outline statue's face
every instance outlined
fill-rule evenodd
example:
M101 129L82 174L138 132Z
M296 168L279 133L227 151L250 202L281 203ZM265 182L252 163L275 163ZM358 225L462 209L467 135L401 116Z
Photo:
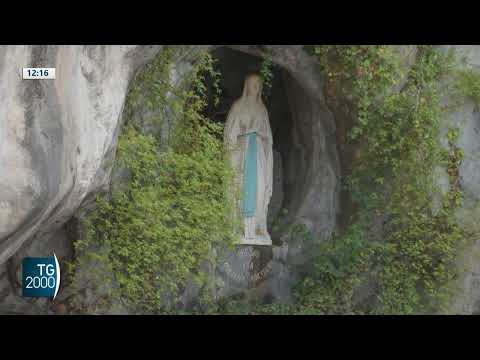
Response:
M261 89L261 82L260 78L256 76L252 76L247 79L247 88L248 94L252 96L256 96L260 93Z

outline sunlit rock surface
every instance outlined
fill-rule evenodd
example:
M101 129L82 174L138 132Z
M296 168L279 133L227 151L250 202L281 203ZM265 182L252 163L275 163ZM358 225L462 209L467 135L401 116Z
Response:
M109 161L113 160L120 115L129 82L135 70L143 63L151 58L160 47L114 46L3 46L0 50L0 264L4 263L30 238L50 231L66 222L72 214L88 196L94 194L108 182ZM22 67L56 67L56 80L21 80Z

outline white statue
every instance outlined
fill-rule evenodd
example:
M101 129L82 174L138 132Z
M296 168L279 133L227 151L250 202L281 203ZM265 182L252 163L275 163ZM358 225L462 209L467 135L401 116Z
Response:
M240 201L237 205L238 212L236 216L241 216L244 231L241 240L241 244L258 245L272 245L271 239L267 229L267 210L272 195L273 179L273 162L272 137L267 110L262 100L262 81L258 75L253 74L246 77L242 97L234 103L228 115L224 135L225 143L229 152L229 157L236 174L235 178L236 184L241 191Z

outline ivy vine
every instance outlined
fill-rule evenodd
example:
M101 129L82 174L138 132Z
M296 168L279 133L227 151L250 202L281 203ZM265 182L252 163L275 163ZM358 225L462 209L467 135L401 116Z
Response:
M113 275L106 293L94 290L104 295L102 300L106 308L119 299L125 307L136 313L167 313L182 308L182 293L191 281L200 288L208 288L210 277L208 267L215 262L213 248L232 245L235 239L232 220L233 202L226 191L234 176L224 156L223 141L223 126L210 120L203 115L207 103L205 77L218 78L212 57L207 53L201 53L195 60L192 68L179 84L172 84L169 76L174 59L178 56L172 48L167 48L138 75L128 95L124 128L119 140L116 166L128 175L122 186L115 187L111 197L97 199L96 208L85 221L86 236L76 242L77 260L71 269L79 289L83 286L75 276L75 269L93 259L106 271L93 276L92 286L105 285L105 273ZM138 109L146 106L156 114L156 130L166 119L173 123L166 147L161 147L161 133L146 131L143 122L138 120ZM205 291L204 301L209 301L210 293ZM89 265L92 274L98 267Z

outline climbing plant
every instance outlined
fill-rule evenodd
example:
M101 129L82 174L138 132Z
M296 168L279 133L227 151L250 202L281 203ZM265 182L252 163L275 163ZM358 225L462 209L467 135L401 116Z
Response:
M265 103L268 104L270 99L273 77L273 71L274 67L273 56L271 51L266 51L261 63L260 68L260 77L262 78L263 88L262 96Z
M471 69L462 69L458 70L457 77L458 77L457 88L461 96L473 100L478 106L480 103L480 71L475 71Z
M471 73L457 70L455 53L442 53L430 46L418 46L414 65L409 69L402 68L399 56L393 46L371 45L340 46L314 46L308 50L316 55L327 76L327 86L333 86L352 97L356 106L357 118L349 134L349 141L359 149L353 169L347 181L348 187L359 208L345 232L320 246L312 274L302 281L297 288L299 311L326 313L371 313L394 314L431 313L446 308L453 290L451 284L456 275L454 263L459 249L466 239L466 234L456 221L455 211L461 205L462 197L458 176L463 154L456 144L460 130L454 127L447 133L448 145L446 149L440 142L441 123L448 111L441 101L453 88L445 85L448 77L454 77L454 87L465 95L475 96L475 90L479 83ZM447 191L442 192L439 186L437 168L446 168L450 186ZM362 290L355 292L361 282L369 285ZM363 291L368 302L357 299Z
M93 258L112 278L110 287L105 297L111 302L120 299L127 308L140 313L163 313L173 311L181 305L181 295L188 283L194 283L198 288L208 287L208 267L215 262L213 248L232 244L234 240L232 210L233 203L226 190L232 179L232 172L224 157L222 126L201 115L207 103L205 81L206 75L217 79L219 74L215 72L211 56L207 53L201 53L195 56L192 67L180 82L172 84L170 77L173 63L180 55L171 48L167 48L141 72L137 75L127 99L124 128L119 140L116 167L124 175L121 186L115 186L111 196L97 199L96 209L87 217L85 237L76 243L77 253L82 254L72 268L73 274L86 259ZM146 105L156 116L154 129L149 133L137 118L138 114L137 108ZM171 124L166 146L160 147L161 135L157 130L167 119Z

